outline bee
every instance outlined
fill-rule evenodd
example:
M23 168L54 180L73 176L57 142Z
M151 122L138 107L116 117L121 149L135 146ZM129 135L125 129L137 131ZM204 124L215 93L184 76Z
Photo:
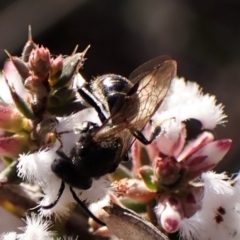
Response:
M79 94L89 106L94 107L101 121L101 125L91 122L85 122L83 129L77 130L80 135L79 140L71 151L69 156L59 150L57 153L59 157L54 160L51 166L51 170L62 180L62 183L57 196L54 202L47 206L41 206L45 209L49 209L56 205L62 194L66 183L70 186L71 193L76 201L94 220L103 225L106 225L94 216L77 196L73 189L74 188L85 190L91 188L93 179L97 179L107 174L115 171L121 161L128 160L128 152L133 142L137 139L144 144L150 144L160 132L160 126L154 128L149 139L146 139L142 132L144 126L148 123L152 116L160 106L166 95L169 88L170 84L176 73L176 62L166 57L162 56L151 60L142 65L133 71L128 79L122 76L114 74L108 74L100 76L93 80L86 83L78 89Z

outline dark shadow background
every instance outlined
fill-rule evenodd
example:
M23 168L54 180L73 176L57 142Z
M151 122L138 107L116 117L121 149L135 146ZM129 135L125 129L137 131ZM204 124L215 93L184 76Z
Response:
M178 75L197 82L203 87L205 93L210 93L217 96L218 101L224 103L228 119L227 127L218 127L217 134L219 138L233 138L233 147L218 168L219 172L225 170L232 172L238 172L240 168L240 133L239 127L240 121L239 93L240 87L240 0L119 0L53 0L49 1L45 0L1 0L0 7L0 49L7 49L12 54L20 54L27 37L27 25L32 24L34 41L50 49L52 53L70 54L78 43L80 52L90 43L91 47L87 55L88 59L81 72L85 78L89 78L101 74L112 72L127 76L140 64L156 56L165 54L169 55L178 62ZM1 68L6 57L4 52L0 50L0 60Z

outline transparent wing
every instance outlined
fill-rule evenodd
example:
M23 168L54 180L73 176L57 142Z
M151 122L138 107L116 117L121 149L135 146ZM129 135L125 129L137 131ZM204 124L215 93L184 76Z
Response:
M133 136L129 130L130 129L126 129L119 131L117 134L118 138L119 136L123 141L122 146L122 150L121 154L120 159L123 159L131 147L133 142L135 141L135 137L133 137Z
M141 74L132 80L139 85L137 92L140 100L140 104L139 111L138 115L131 121L129 128L132 128L140 130L145 126L152 116L160 106L168 91L171 81L176 73L176 62L172 60L168 60L154 67L154 68L151 72Z
M150 60L143 64L138 67L130 74L129 79L130 80L134 83L134 79L137 79L137 77L144 73L148 73L149 72L159 65L169 60L173 60L168 56L162 55L164 56L159 56L155 58Z
M165 56L153 59L139 67L130 75L131 81L134 85L132 89L135 89L134 94L136 93L139 99L139 107L137 116L129 122L129 119L124 119L121 124L111 125L111 119L127 115L126 113L129 111L129 106L123 105L115 115L110 117L99 129L96 134L94 138L98 141L108 138L111 136L122 135L122 130L128 129L131 131L135 130L139 130L141 131L161 104L168 91L171 81L176 73L176 62L172 60L166 60ZM130 131L124 131L124 135L129 135ZM126 136L125 138L129 138L131 143L131 137Z
M124 139L122 154L122 158L127 153L135 139L129 130L137 130L141 131L156 111L160 106L167 93L172 79L176 73L176 61L169 60L155 67L152 71L138 75L137 77L133 79L139 86L137 91L140 101L140 105L139 112L135 119L130 122L127 126L128 130L121 131L118 129L118 135ZM137 70L142 70L137 68L133 73ZM131 73L130 77L134 75Z

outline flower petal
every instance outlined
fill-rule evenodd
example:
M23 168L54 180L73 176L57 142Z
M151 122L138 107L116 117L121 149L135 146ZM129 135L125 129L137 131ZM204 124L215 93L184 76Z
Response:
M177 159L179 162L186 158L195 152L203 146L210 142L212 142L214 139L214 137L212 133L208 132L204 131L206 132L204 132L198 136L195 140L191 142L185 147L181 153L177 158Z
M159 154L159 152L164 154L164 155L177 157L176 156L179 154L183 147L185 143L186 132L184 124L180 124L175 121L175 119L171 119L167 121L166 121L161 125L162 131L162 132L159 137L157 137L153 143L147 146L146 146L152 161L154 157ZM154 155L155 152L155 156Z
M223 111L223 104L216 104L216 98L208 94L203 94L201 89L198 84L194 82L186 81L182 78L177 78L177 77L173 79L168 93L159 109L155 115L159 115L159 121L175 117L177 121L184 121L190 118L198 119L202 124L204 129L212 129L216 127L216 125L224 123L226 116Z
M224 240L228 239L237 240L240 238L239 227L240 216L239 211L239 191L237 195L229 180L226 174L216 174L212 172L208 172L201 175L204 182L204 192L201 209L195 214L191 217L187 219L183 219L180 224L180 228L181 236L186 239L193 239L200 240L205 239L220 240Z
M231 146L232 141L229 139L223 139L225 140L220 140L209 143L204 146L193 154L188 157L184 162L187 167L188 165L188 173L186 174L190 175L194 174L196 176L202 173L212 169L219 163L229 150Z
M40 217L36 215L32 214L31 217L27 216L26 220L27 226L22 230L26 231L22 234L19 234L18 237L19 240L33 240L31 239L37 240L41 240L50 239L54 236L54 232L48 231L51 225L51 222L44 220Z
M23 85L23 83L21 77L14 66L12 62L8 61L6 61L4 67L4 74L8 80L11 87L13 85L18 95L21 96L22 99L26 99L27 95L27 92ZM4 102L9 104L13 103L13 101L8 87L5 81L4 76L1 82L1 93L0 97L2 98Z

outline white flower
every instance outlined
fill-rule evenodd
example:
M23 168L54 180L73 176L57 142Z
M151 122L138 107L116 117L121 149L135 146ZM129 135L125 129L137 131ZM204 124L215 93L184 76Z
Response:
M3 234L0 236L0 240L16 240L17 238L17 233L15 232L8 232L10 233Z
M89 122L87 121L93 122L99 125L101 125L97 112L92 108L87 108L75 114L73 114L67 117L61 118L59 118L59 123L55 126L56 128L56 132L60 134L61 141L63 149L64 152L69 153L72 148L73 148L75 144L79 139L79 134L76 133L78 132L73 130L78 129L82 129L83 126L82 126L84 122Z
M27 216L26 221L27 226L21 230L25 230L23 234L19 234L18 237L19 240L48 240L52 238L54 234L53 232L49 231L48 231L51 225L52 224L48 221L44 220L37 216L33 214L32 213L31 217Z
M225 174L216 174L212 172L208 172L203 174L202 175L204 186L204 192L203 196L201 209L195 214L191 217L187 219L183 219L180 224L180 230L182 238L187 239L193 239L200 240L205 239L218 240L222 240L231 239L236 240L240 238L240 224L239 226L240 218L239 208L240 198L240 193L238 188L231 186L230 182Z
M26 227L20 229L24 231L24 233L20 234L15 233L17 232L11 232L1 235L1 240L48 240L53 239L54 233L55 232L48 231L51 225L51 223L49 221L41 219L40 217L34 214L31 214L31 216L27 216L26 219Z
M48 149L35 153L27 155L21 155L19 159L18 169L18 173L20 177L27 178L29 181L38 183L41 186L44 193L44 198L41 200L40 205L47 206L55 200L61 185L61 181L51 170L51 164L53 160L57 157L56 152L60 145L58 141L57 143L52 149ZM98 201L106 195L108 190L109 182L107 178L103 177L97 180L93 180L92 186L89 190L84 190L74 189L80 199L89 203ZM68 215L71 205L75 202L69 189L67 183L65 189L58 203L52 208L48 210L41 209L41 214L46 215L50 215L54 213L58 215Z
M59 157L55 151L61 149L68 157L73 146L74 147L80 136L74 129L81 129L83 121L89 121L99 123L99 120L96 112L91 109L87 109L68 117L59 119L59 124L56 125L56 131L59 135L59 139L52 148L44 149L34 153L25 155L25 154L20 155L18 167L18 175L22 178L30 182L34 182L40 185L44 194L43 198L40 203L40 206L47 206L53 202L54 202L59 192L62 181L51 169L51 165L54 160ZM109 180L104 176L99 179L93 179L92 187L86 190L74 189L78 197L83 201L89 203L95 202L103 198L107 194L109 187ZM65 189L57 204L52 208L47 210L42 208L39 212L43 215L50 215L54 213L58 216L61 215L68 215L72 205L76 203L72 196L68 185L65 183Z
M40 184L43 185L48 183L48 181L51 181L53 177L51 172L51 168L50 167L52 162L57 156L56 152L60 146L60 142L58 140L52 149L44 149L34 153L25 155L26 154L20 154L18 161L19 161L18 168L18 174L21 178L25 179L26 178L28 182L32 182L35 180L39 181Z
M150 163L152 163L152 169L142 166L145 156L142 154L140 142L136 141L133 146L132 153L134 164L133 172L137 174L140 173L146 185L151 189L157 189L156 200L157 207L155 212L160 226L167 232L176 232L180 229L181 235L186 239L219 239L214 237L209 233L216 223L215 218L220 217L217 212L227 208L226 206L227 198L231 197L232 205L236 208L238 199L235 197L235 191L226 178L226 175L217 175L208 171L212 170L222 159L230 149L232 141L229 139L215 140L215 135L208 130L214 129L217 125L225 122L226 115L224 114L222 104L216 104L216 98L207 94L204 95L198 84L177 78L173 79L168 93L162 104L152 118L152 123L149 123L144 130L147 137L151 136L154 125L160 125L162 130L159 136L157 136L153 142L145 147L147 151ZM225 231L228 235L233 233L230 226L226 224L223 228L229 229ZM203 183L197 185L195 180L202 176ZM232 214L229 210L230 218L238 215L234 210ZM153 177L150 182L148 178L152 170ZM205 231L207 235L203 235Z
M203 94L201 89L197 83L186 81L182 78L175 77L172 81L169 91L162 104L152 119L160 123L172 118L175 118L177 122L181 122L190 118L198 119L202 124L204 129L211 129L215 128L217 124L224 124L226 116L223 111L223 105L221 104L216 105L216 101L215 97L208 94Z
M93 203L103 199L106 195L110 189L110 183L107 175L95 180L94 178L93 181L92 186L88 190L80 191L79 190L79 195L80 199L81 199L88 203Z
M155 209L155 213L159 223L163 228L165 230L170 233L172 232L176 232L179 228L179 225L182 218L182 210L181 201L177 198L173 196L172 196L167 199L164 199L164 201L159 203Z

